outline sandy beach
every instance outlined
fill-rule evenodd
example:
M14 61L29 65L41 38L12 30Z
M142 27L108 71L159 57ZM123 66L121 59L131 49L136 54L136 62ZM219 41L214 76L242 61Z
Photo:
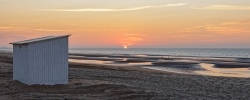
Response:
M176 100L185 99L221 99L227 100L232 99L250 99L250 79L248 78L221 77L217 76L194 75L182 74L153 70L139 67L123 66L115 66L100 64L91 64L72 62L69 63L69 84L67 85L43 86L39 85L35 85L29 86L17 81L12 80L12 53L0 53L0 99L3 100L34 99L73 99L96 100L101 100L105 99L114 100L122 100L126 99L145 100L178 99ZM203 61L210 62L212 61L217 63L217 67L225 67L221 60L215 59L200 59ZM235 66L243 67L246 66L247 62L240 62L245 64L233 65ZM137 62L140 60L128 60L131 62ZM157 63L155 64L161 65L166 63ZM225 59L224 63L231 59ZM156 58L151 58L147 60L153 60ZM167 63L172 65L177 63ZM171 59L177 59L176 57ZM113 58L108 60L114 60ZM192 62L192 64L196 62ZM234 64L227 64L232 65Z

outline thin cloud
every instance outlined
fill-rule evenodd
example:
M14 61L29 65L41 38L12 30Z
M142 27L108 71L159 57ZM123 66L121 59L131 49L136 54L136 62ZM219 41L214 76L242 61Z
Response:
M134 8L118 9L100 9L92 8L76 9L44 9L40 11L57 11L72 12L111 12L126 11L131 11L140 10L154 8L169 7L182 6L188 4L186 3L180 3L176 4L168 4L164 5L150 6L134 7Z
M14 27L4 26L0 26L0 29L15 29L19 28L17 29L23 28L25 27Z
M23 27L19 27L5 26L0 26L0 31L23 31L27 28Z
M186 28L182 30L178 31L179 32L184 32L186 33L191 32L189 33L193 32L197 32L206 31L206 29L205 31L206 27L213 26L215 26L210 24L208 25L203 25L189 28Z
M42 31L48 31L55 32L62 31L66 31L64 30L58 30L46 29L35 29L33 30Z
M223 25L249 25L250 23L250 18L247 18L249 19L245 19L236 21L227 22L222 24Z
M196 7L191 7L191 9L206 10L250 10L250 6L241 6L227 5L211 5L213 6L201 7L202 8Z
M123 34L126 36L146 36L143 34Z
M189 28L185 28L184 30L177 31L179 32L190 33L203 33L210 32L218 34L232 34L230 35L237 34L249 34L250 30L249 29L250 22L249 17L248 19L238 20L234 21L226 22L220 24L206 25L194 27Z
M53 32L57 32L66 31L68 30L61 30L49 29L37 28L39 29L34 29L26 27L18 27L4 26L0 26L0 31L20 31L25 32L40 31Z
M127 46L136 44L140 41L141 41L145 40L139 37L126 37L124 38L116 38L118 42L117 43L121 44L119 45Z
M9 29L14 27L0 27L0 29Z
M174 35L176 36L172 36L170 37L177 38L189 37L189 35Z

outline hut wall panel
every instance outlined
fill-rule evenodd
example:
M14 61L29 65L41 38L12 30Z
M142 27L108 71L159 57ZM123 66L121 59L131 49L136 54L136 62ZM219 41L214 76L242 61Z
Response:
M26 45L14 45L13 50L13 57L14 55L13 60L13 80L18 80L25 83L26 82L28 81L29 71L28 56L28 46Z
M68 37L60 37L62 38L58 38L44 41L36 42L32 43L28 45L29 53L29 68L30 72L31 72L29 76L29 80L27 84L42 84L46 85L63 84L68 84Z

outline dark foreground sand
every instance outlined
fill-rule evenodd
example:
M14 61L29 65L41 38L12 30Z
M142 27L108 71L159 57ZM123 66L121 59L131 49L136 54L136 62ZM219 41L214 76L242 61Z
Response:
M11 54L1 53L0 54L0 100L6 100L11 99L15 100L22 99L73 99L96 100L101 100L105 99L114 100L122 100L126 99L147 100L176 99L176 100L185 99L222 99L226 100L233 99L250 99L250 78L236 78L220 77L204 76L188 75L169 73L149 70L145 69L129 67L118 67L98 65L85 64L69 63L69 84L67 85L44 86L36 85L28 86L24 84L17 81L12 81L12 58Z

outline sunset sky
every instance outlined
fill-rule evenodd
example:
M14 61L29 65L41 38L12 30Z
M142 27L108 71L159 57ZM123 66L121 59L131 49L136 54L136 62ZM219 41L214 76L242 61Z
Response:
M178 48L219 48L250 48L250 0L0 0L0 47L11 47L10 42L51 35L73 34L70 38L70 47L121 47L125 46L132 47L155 47Z

